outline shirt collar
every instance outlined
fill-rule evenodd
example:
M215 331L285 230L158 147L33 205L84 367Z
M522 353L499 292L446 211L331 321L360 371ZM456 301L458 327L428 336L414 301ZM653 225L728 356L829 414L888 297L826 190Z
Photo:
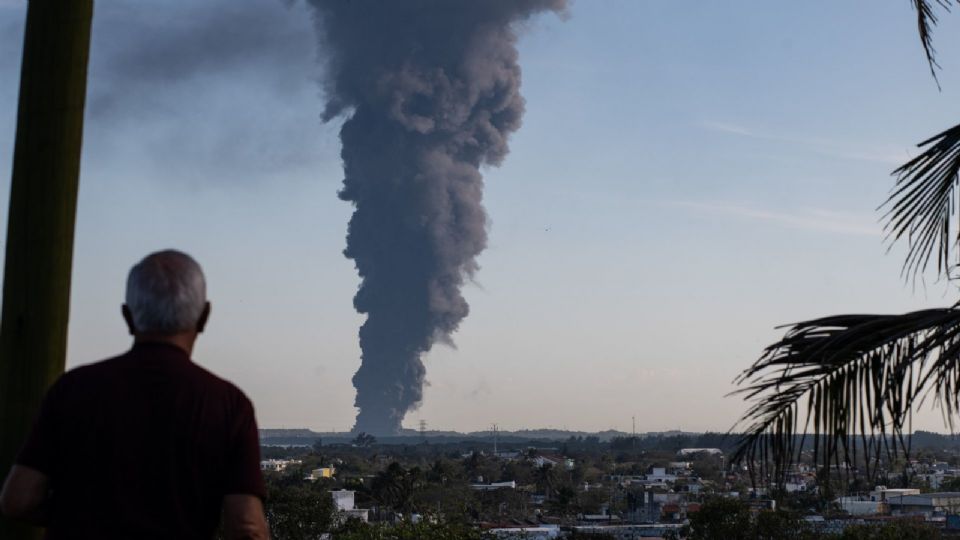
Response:
M186 360L190 360L188 353L181 348L170 343L150 341L134 342L130 353L137 354L161 355L165 357L169 357L180 358Z

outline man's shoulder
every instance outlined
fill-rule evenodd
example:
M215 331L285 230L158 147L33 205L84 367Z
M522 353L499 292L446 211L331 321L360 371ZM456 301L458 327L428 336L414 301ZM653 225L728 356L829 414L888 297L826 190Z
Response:
M67 387L86 386L100 382L111 382L115 377L129 381L129 373L147 368L146 363L140 363L141 359L136 351L131 350L118 355L72 368L63 374L57 382L56 386ZM171 366L171 376L177 376L189 380L206 391L219 394L223 397L240 402L249 402L249 399L241 389L231 382L219 376L192 360L186 354Z
M242 390L230 381L219 376L193 361L191 361L188 368L194 372L195 376L204 381L211 386L217 388L224 393L237 399L243 401L249 401L249 399Z
M231 382L213 373L202 366L192 362L190 368L194 374L194 380L199 381L204 393L216 396L216 400L225 406L224 412L230 417L243 419L254 417L254 404L241 389Z
M58 380L58 384L69 384L103 376L114 371L125 354L122 354L101 360L79 365L71 368L64 372Z

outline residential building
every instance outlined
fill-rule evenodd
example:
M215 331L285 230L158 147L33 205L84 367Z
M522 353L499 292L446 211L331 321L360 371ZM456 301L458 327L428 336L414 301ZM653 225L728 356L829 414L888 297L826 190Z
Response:
M941 516L960 513L960 492L936 492L934 493L922 493L907 495L887 496L886 500L890 507L891 511L894 515L902 515L919 514L929 517L936 515Z
M571 458L567 458L562 456L549 454L542 454L532 458L533 463L538 467L542 467L545 465L549 465L555 467L561 467L566 470L573 470L575 467L575 461Z
M350 490L335 490L330 492L339 515L342 520L354 518L364 522L368 522L368 509L361 509L355 508L355 492Z
M715 448L685 448L678 451L678 456L685 457L702 453L712 455L723 456L722 450Z
M333 467L320 467L322 468L313 469L310 474L305 477L305 480L314 481L323 478L333 478L337 470Z
M584 525L571 527L576 533L589 534L602 534L611 536L618 540L637 540L647 538L660 538L672 531L678 532L683 526L682 524L659 523L655 524L634 524L612 525Z
M260 461L260 469L266 471L281 472L291 465L301 464L303 462L299 460L269 459Z
M561 531L558 525L543 524L539 526L519 527L492 528L487 531L499 539L508 540L544 540L548 539L561 538Z
M501 482L486 484L472 484L471 489L479 491L485 491L501 489L516 489L516 481L509 481L507 482Z

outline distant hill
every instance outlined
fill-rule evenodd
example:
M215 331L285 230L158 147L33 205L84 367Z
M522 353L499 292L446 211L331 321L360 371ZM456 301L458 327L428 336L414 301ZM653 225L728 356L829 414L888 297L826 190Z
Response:
M943 434L925 431L917 431L912 436L912 447L915 449L944 449L949 448L956 449L960 449L960 437L952 434Z
M585 439L595 437L601 442L608 442L617 437L627 437L631 434L615 430L608 430L597 432L573 431L546 428L544 429L526 429L514 431L498 431L497 436L498 440L504 443L534 441L566 441L572 437ZM356 435L349 432L317 432L307 429L276 429L269 428L260 430L260 438L263 445L310 445L319 438L325 443L350 442ZM406 429L397 435L377 437L380 442L396 444L419 441L423 438L438 442L453 442L465 440L494 440L492 431L461 432L451 431L429 430L422 434L418 430ZM654 437L696 436L700 434L675 431L636 434L639 438Z
M597 432L572 431L547 428L497 432L497 440L503 444L542 444L567 443L573 438L577 444L590 444L591 440L598 442L609 442L618 437L630 437L629 433L613 430ZM638 449L656 448L677 450L686 447L715 447L730 451L738 438L735 433L728 437L723 433L700 433L672 431L638 433ZM325 444L350 443L356 434L348 432L317 432L307 429L285 429L260 429L261 444L271 446L310 446L320 439ZM380 444L416 444L425 440L437 444L468 442L492 443L494 439L492 431L461 432L451 431L427 431L423 434L416 430L405 429L400 434L376 437ZM912 450L951 450L960 451L960 436L923 431L916 431L912 437ZM808 437L805 446L812 444Z

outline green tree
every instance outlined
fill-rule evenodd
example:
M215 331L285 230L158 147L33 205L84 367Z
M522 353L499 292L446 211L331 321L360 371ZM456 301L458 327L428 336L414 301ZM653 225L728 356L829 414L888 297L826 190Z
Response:
M938 491L951 492L960 491L960 477L955 477L944 480L939 486Z
M396 511L405 513L413 510L413 499L416 492L421 486L423 475L419 468L404 469L399 463L393 462L388 467L374 478L371 484L371 493L374 499Z
M538 490L543 493L549 498L552 496L553 491L559 483L559 475L552 464L547 463L534 470L534 480Z
M705 480L719 481L723 478L722 462L721 458L709 455L702 455L695 458L692 463L692 469L695 475Z
M463 465L471 481L475 481L482 478L484 482L492 482L499 481L501 472L499 463L493 459L483 455L478 452L473 452L470 457L465 460Z
M555 492L555 496L551 501L550 506L554 513L562 517L575 516L581 510L580 503L577 492L573 487L566 485L560 485Z
M269 485L265 511L273 540L314 540L331 529L335 511L331 496L328 491L307 486L289 485Z
M718 498L709 501L702 505L699 511L690 516L690 533L689 538L693 540L734 540L748 537L743 535L748 533L752 530L751 516L748 507L741 501L736 499Z
M617 540L617 537L611 534L603 533L594 533L580 532L574 529L566 538L572 539L583 540Z
M888 461L909 452L909 428L912 411L926 395L941 406L951 426L960 408L960 303L947 308L922 310L898 315L837 315L792 324L781 340L769 346L758 360L738 377L739 392L751 404L734 429L743 433L732 459L759 467L760 480L782 483L804 447L801 441L812 442L813 458L826 470L846 463L862 467L868 478L877 475ZM904 276L915 280L935 257L937 275L956 280L958 223L954 223L960 180L960 124L920 143L924 152L894 171L896 186L884 205L885 232L890 240L907 242ZM916 10L920 37L934 78L936 67L930 35L937 22L938 9L949 10L951 0L911 0Z
M372 524L361 523L356 521L349 522L334 533L334 537L338 540L481 540L485 538L479 530L462 524L439 522L435 523L428 520L424 520L418 523L402 522L396 525Z
M937 540L941 539L941 533L937 528L922 522L904 519L888 522L881 526L871 525L857 525L846 528L836 539L841 540Z
M691 514L689 530L681 533L691 540L812 540L818 537L801 517L795 513L784 511L761 511L754 515L746 504L738 499L717 498L706 501L698 512Z
M501 481L515 481L520 486L526 485L534 483L534 474L533 469L529 463L518 461L512 461L504 465L501 477Z
M819 537L802 518L799 514L788 511L778 510L776 511L761 511L756 516L754 526L754 539L759 540L811 540Z
M376 444L376 437L370 434L363 432L359 432L353 440L352 443L355 446L363 448L367 448L375 444Z

